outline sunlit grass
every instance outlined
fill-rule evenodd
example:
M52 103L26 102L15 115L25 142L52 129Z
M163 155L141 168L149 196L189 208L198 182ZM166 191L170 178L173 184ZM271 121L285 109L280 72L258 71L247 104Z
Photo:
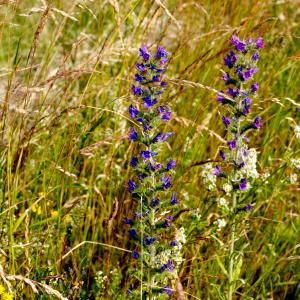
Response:
M215 159L224 137L214 90L222 88L220 71L230 36L237 31L242 36L264 36L266 46L260 61L259 81L261 86L252 111L262 116L263 128L251 136L251 144L259 153L259 172L272 175L248 196L256 203L254 210L240 226L246 245L240 283L235 299L297 299L299 292L299 180L293 184L288 183L290 174L300 172L289 166L290 159L300 157L299 144L294 132L294 126L299 123L299 44L299 6L296 1L164 1L165 7L158 1L52 1L47 11L45 1L28 1L0 1L0 133L0 172L1 284L8 290L13 287L15 299L51 299L51 289L70 299L115 299L126 299L126 290L130 282L129 265L131 257L125 250L131 248L122 221L132 205L125 188L129 172L127 166L134 147L126 138L129 125L127 109L131 95L130 90L138 48L145 43L152 47L163 44L171 54L168 73L169 85L163 101L171 102L175 115L169 126L177 134L172 143L172 156L178 162L173 184L186 208L180 220L188 235L188 241L184 250L185 261L180 271L180 279L185 292L201 299L225 299L226 277L222 267L227 264L229 229L216 238L210 229L216 210L201 178L201 162ZM95 279L102 271L103 286Z

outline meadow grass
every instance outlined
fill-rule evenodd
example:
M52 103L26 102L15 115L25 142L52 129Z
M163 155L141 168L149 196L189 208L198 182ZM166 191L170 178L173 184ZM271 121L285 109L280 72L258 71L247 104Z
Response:
M165 158L172 154L178 163L173 183L184 209L178 221L185 229L188 240L182 252L185 260L180 269L179 278L188 299L226 299L229 229L216 233L212 225L218 214L213 196L206 188L201 177L201 167L208 161L217 159L218 150L224 145L224 133L214 90L222 89L221 71L230 36L238 32L240 36L263 36L266 44L259 65L259 81L261 85L253 110L263 118L263 128L252 136L250 143L259 153L258 172L271 175L252 187L244 201L255 202L254 211L240 220L237 235L242 237L235 246L244 254L234 299L299 299L300 288L299 239L299 181L289 183L290 174L300 172L291 167L289 160L300 157L300 139L295 137L294 126L300 124L299 77L300 31L300 7L298 1L220 1L192 1L188 0L150 1L135 0L27 1L0 1L0 87L1 99L0 182L1 186L0 209L0 281L7 291L13 291L14 299L126 299L126 291L130 283L130 246L123 220L131 208L132 203L126 189L129 173L128 163L135 146L127 140L127 135L130 122L127 111L131 95L130 89L134 73L134 65L140 45L146 44L153 48L163 44L171 55L167 74L169 83L164 98L165 103L171 102L174 113L168 129L177 133Z

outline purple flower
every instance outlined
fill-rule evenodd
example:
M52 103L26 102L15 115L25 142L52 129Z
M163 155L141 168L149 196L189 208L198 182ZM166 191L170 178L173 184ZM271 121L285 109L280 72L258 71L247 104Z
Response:
M151 205L154 207L158 206L160 203L160 201L157 197L156 199L152 199L151 201Z
M133 250L132 253L133 258L135 259L139 259L140 255L138 252Z
M255 51L252 56L252 60L255 61L259 60L260 56L259 52L257 51Z
M150 162L148 166L149 166L149 167L152 171L159 170L161 168L161 164L158 164L154 165Z
M229 66L227 67L232 68L237 60L238 58L236 54L232 51L230 51L228 55L224 58L224 65Z
M172 240L170 243L171 246L173 247L177 246L177 241L176 240Z
M251 78L257 71L257 69L252 67L249 67L244 73L240 72L238 74L241 81L245 81Z
M226 159L226 155L225 155L224 151L220 150L219 154L223 161L224 160Z
M164 143L167 139L167 138L175 134L173 133L175 132L166 132L164 133L163 134L161 139Z
M131 193L137 188L137 187L136 183L132 180L129 180L127 186L128 191Z
M163 80L160 84L161 87L165 88L167 85L168 84L164 81Z
M237 144L236 139L231 140L227 141L227 145L229 146L230 150L234 150L237 146Z
M170 227L171 224L169 223L173 220L173 216L168 216L164 222L163 222L162 226L163 228L167 228Z
M143 56L144 61L148 61L150 59L150 55L148 51L148 49L146 45L143 46L143 47L139 49L140 55L142 58Z
M132 288L128 288L127 291L127 295L131 295L132 293Z
M138 109L131 104L129 107L129 113L131 117L132 118L134 119L138 114L139 113Z
M159 46L157 51L156 56L158 59L164 58L168 56L168 54L163 46Z
M219 176L221 173L221 167L217 165L217 166L214 167L214 173L213 173L215 176Z
M129 138L132 142L133 141L138 139L138 135L137 132L133 126L130 130L129 134Z
M135 214L138 218L143 219L143 215L139 212L135 212Z
M132 237L136 237L137 235L137 233L135 229L130 229L128 232L129 236Z
M162 115L161 119L164 120L170 120L170 117L171 113L168 106L164 107L165 106L159 106L157 110L158 110L158 113Z
M231 88L228 88L228 95L232 97L233 98L234 98L239 95L240 91L238 88L235 90Z
M251 90L254 94L257 90L258 92L259 86L260 85L256 82L254 82L251 86Z
M171 202L172 205L174 205L178 203L178 201L175 193L172 193Z
M139 180L141 181L148 176L146 175L148 174L142 173L141 173L137 175Z
M229 72L226 72L222 77L222 78L226 83L230 78Z
M253 128L258 129L261 127L261 117L259 116L257 117L256 117L253 123Z
M161 118L162 120L166 120L166 121L170 120L170 117L171 113L172 112L168 111L167 112L163 114Z
M262 37L258 37L255 41L256 47L259 48L264 48L264 41Z
M162 133L160 132L158 133L154 136L154 137L152 141L153 143L157 143L160 139L162 135Z
M125 220L124 218L125 223L129 225L133 225L133 220L128 218L129 217L125 217Z
M134 168L137 166L138 162L138 157L137 156L133 156L131 160L130 165Z
M167 58L164 58L160 59L159 63L161 66L165 65L168 61L168 59Z
M155 105L158 101L155 97L152 101L151 96L147 96L143 98L144 104L145 107L150 108Z
M135 80L141 83L143 82L145 78L141 75L139 74L135 74Z
M151 237L153 238L149 237L150 236L146 234L145 236L144 243L144 244L148 246L154 243L157 239L156 237Z
M239 185L239 189L242 190L246 190L247 188L248 183L247 178L243 178L243 180L242 178Z
M246 42L245 44L242 40L241 42L240 39L235 35L233 35L231 39L231 43L235 45L236 50L239 52L244 52L246 48Z
M152 77L152 82L160 82L161 78L161 76L160 75L156 75Z
M216 98L218 102L222 103L223 105L225 103L226 99L224 96L224 95L221 94L217 94ZM224 93L222 90L221 93Z
M251 203L249 205L248 203L245 207L245 210L248 211L252 210L254 207Z
M176 167L176 163L175 160L172 159L171 158L167 164L166 169L169 170L174 169Z
M162 189L167 189L171 187L171 181L172 177L170 176L166 177L166 176L164 173L162 176L161 182L162 180Z
M145 72L146 70L145 65L141 63L137 63L136 65L136 69L141 72Z
M225 117L227 116L222 116L222 120L224 124L226 127L230 125L231 121L230 118Z
M170 260L168 260L166 264L163 265L160 271L162 272L160 273L162 273L168 269L170 270L168 271L173 271L174 269L174 265L172 261Z
M144 90L138 86L137 86L133 84L132 86L132 90L134 95L142 95L144 92Z
M167 294L168 296L172 296L173 292L170 288L169 284L168 286L167 284L163 289L162 287L162 292Z
M152 152L147 150L143 150L142 152L141 150L141 155L144 161L150 158L151 158L152 154Z
M242 102L244 105L243 112L242 110L243 115L247 115L250 111L250 104L252 103L252 99L251 99L247 97L243 99Z

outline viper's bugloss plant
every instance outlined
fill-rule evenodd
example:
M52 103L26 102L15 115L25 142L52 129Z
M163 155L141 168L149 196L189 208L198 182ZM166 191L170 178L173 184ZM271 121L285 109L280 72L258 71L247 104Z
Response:
M175 132L162 131L165 123L170 120L171 114L170 106L161 102L161 97L166 88L167 84L162 78L163 73L167 70L168 54L163 47L159 47L153 56L149 52L146 45L138 50L142 60L136 64L135 82L132 86L132 92L135 97L129 108L130 117L135 125L129 131L129 140L136 142L135 153L131 158L130 165L134 172L133 177L128 181L127 188L134 202L132 214L125 217L124 221L128 227L128 234L133 244L132 256L135 261L134 265L136 282L128 290L128 297L147 299L163 299L172 295L171 281L177 277L176 272L177 267L182 261L180 250L185 239L182 231L176 229L174 222L175 213L179 204L175 193L170 192L172 185L172 174L176 165L175 160L170 157L165 163L159 160L165 144Z
M256 167L256 150L248 146L251 130L258 130L261 126L261 120L260 116L253 116L250 114L251 110L251 105L259 89L259 83L253 79L258 70L257 65L260 55L259 50L264 47L264 41L260 36L254 40L250 38L246 41L240 39L234 35L231 39L231 44L234 49L230 50L224 59L224 64L227 69L222 78L224 81L226 88L217 95L217 101L221 103L224 107L224 115L221 117L226 131L227 141L227 150L221 150L219 154L221 163L213 167L212 171L214 176L210 179L212 188L216 186L216 182L219 182L224 198L221 198L219 204L226 208L229 219L229 225L231 229L229 252L228 283L228 299L232 299L236 282L238 278L242 262L240 251L235 251L235 242L239 238L236 234L237 225L236 218L239 213L243 211L249 211L253 209L253 203L245 202L244 197L245 193L250 189L252 181L259 176ZM226 226L225 220L219 219L216 223L219 229ZM227 205L226 197L231 197L231 205Z

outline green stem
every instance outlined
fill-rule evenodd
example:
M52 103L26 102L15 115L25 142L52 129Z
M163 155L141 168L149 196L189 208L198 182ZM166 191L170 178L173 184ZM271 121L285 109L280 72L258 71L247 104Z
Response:
M229 270L228 277L229 281L228 300L232 300L233 290L233 269L234 261L233 257L235 242L235 231L236 229L235 216L236 200L237 196L235 191L234 190L232 197L232 211L233 217L232 215L233 221L232 219L231 238L230 248L229 257L230 258L229 265Z
M143 220L141 217L141 238L140 242L141 248L141 276L140 283L141 281L140 292L140 299L142 300L143 298L143 226L142 222ZM140 211L142 217L143 212L142 208L143 198L144 197L141 197L140 204Z
M236 220L235 221L236 214L237 198L237 194L236 190L233 190L232 197L232 219L230 248L229 251L229 262L228 283L229 286L228 291L228 300L232 300L233 299L234 287L233 281L234 259L235 244ZM241 132L240 118L238 118L237 121L237 146L235 150L235 151L234 159L236 163L238 158L239 144L239 139ZM236 175L236 169L234 169L233 180L233 181L235 185L237 179ZM239 102L238 108L240 111L241 107L241 99ZM242 85L241 87L241 94L242 92Z

